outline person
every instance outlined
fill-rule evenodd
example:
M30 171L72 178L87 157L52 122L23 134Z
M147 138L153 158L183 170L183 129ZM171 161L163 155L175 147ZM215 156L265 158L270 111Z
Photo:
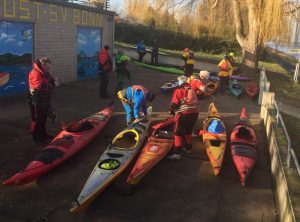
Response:
M108 75L112 68L112 61L110 56L108 52L110 48L108 45L105 45L103 49L100 52L98 56L99 68L99 74L101 79L100 83L99 94L100 98L105 99L109 98L110 97L107 93L107 89L109 81L109 79Z
M115 90L116 94L121 90L123 89L124 77L125 75L131 82L130 72L127 68L127 63L130 62L130 58L128 56L124 55L124 53L122 49L118 49L117 54L115 58L116 69L117 75L117 85Z
M236 66L235 65L234 54L232 51L231 54L230 52L228 58L230 62L232 67Z
M47 117L51 118L53 122L56 116L55 111L51 105L51 92L54 86L57 86L58 84L57 80L49 73L51 66L51 62L49 58L43 56L43 58L36 60L33 65L33 68L29 74L28 78L29 84L29 103L31 115L31 132L33 139L36 143L39 143L43 144L47 143L49 139L53 139L53 136L48 134L46 129Z
M159 43L158 39L154 39L153 42L151 56L151 63L157 65L158 65L158 61L159 47Z
M221 94L225 94L226 90L226 88L228 85L229 81L229 77L231 77L233 68L232 68L231 64L227 55L225 55L223 59L222 59L218 65L219 70L218 75L220 78L220 90Z
M195 62L194 57L194 53L193 51L188 49L189 48L185 48L184 50L181 58L184 60L184 74L186 77L190 77L193 73L194 64Z
M140 85L135 85L128 87L118 92L118 96L122 103L125 109L126 113L126 121L128 126L134 123L139 121L143 118L140 114L140 108L144 114L145 115L147 115L147 102L150 102L154 100L155 96L155 94L150 92L149 90L144 87Z
M170 153L168 157L170 159L181 159L183 149L182 148L184 142L185 146L184 150L189 154L192 149L192 130L197 120L199 111L198 106L198 100L195 92L190 86L187 82L187 77L182 75L178 79L179 86L174 90L171 102L169 108L169 113L175 115L174 140L174 146Z
M146 49L144 43L144 41L140 41L137 46L137 53L139 58L138 59L139 62L143 62L143 57L144 57L146 53Z
M202 70L204 71L200 71L199 76L199 78L195 77L197 76L191 75L187 80L191 87L196 93L198 97L198 99L202 99L204 98L205 90L206 86L205 81L206 80L209 78L209 74L208 71Z

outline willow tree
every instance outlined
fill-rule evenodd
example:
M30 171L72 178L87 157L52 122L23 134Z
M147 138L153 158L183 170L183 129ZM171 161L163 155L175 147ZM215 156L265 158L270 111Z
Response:
M277 42L284 41L289 37L290 33L289 15L286 12L287 0L200 0L178 0L178 4L182 5L183 7L190 6L189 9L196 6L206 1L210 3L210 8L217 10L217 5L225 2L231 5L231 11L233 11L233 15L232 21L235 25L235 36L242 50L242 69L248 71L256 71L258 67L258 59L263 46L266 41L273 41ZM212 14L215 15L220 15L221 11ZM207 10L206 12L211 12L211 10ZM211 19L211 16L207 17Z

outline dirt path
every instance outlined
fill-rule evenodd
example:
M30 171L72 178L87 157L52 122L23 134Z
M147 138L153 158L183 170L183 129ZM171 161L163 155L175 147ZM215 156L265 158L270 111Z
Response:
M229 134L237 121L241 109L244 105L250 114L251 121L257 133L259 145L259 157L246 189L240 185L238 175L233 165L229 150L227 148L225 160L221 175L217 178L213 175L207 156L199 139L195 137L192 157L186 157L179 161L163 160L147 174L137 187L135 194L128 196L123 196L114 190L114 186L110 186L94 201L86 212L78 215L69 213L72 201L77 197L90 173L101 154L109 143L109 139L125 127L124 114L115 114L103 132L83 150L61 166L40 178L37 183L21 187L6 187L0 184L0 221L13 222L49 221L54 222L96 222L105 221L109 222L122 221L198 221L202 222L219 221L245 221L250 222L265 221L269 222L276 221L268 155L266 148L266 140L263 127L259 123L259 106L244 95L241 99L237 100L229 95L215 95L216 103L224 119ZM0 125L1 129L0 140L0 177L2 181L24 167L42 148L34 144L31 139L28 128L30 119L25 97L20 95L0 100ZM108 99L104 101L98 98L98 78L68 84L69 85L55 89L54 101L58 114L58 119L54 125L48 125L53 133L57 133L61 120L67 121L73 121L91 114L105 107L109 103ZM134 83L144 85L156 93L157 97L153 104L154 110L154 120L165 117L170 99L170 95L161 95L158 87L169 80L174 79L173 75L162 74L131 65L132 74ZM211 99L201 101L201 114L195 128L200 128ZM113 93L116 75L112 74L109 89ZM116 103L116 112L123 112L122 104L113 97Z

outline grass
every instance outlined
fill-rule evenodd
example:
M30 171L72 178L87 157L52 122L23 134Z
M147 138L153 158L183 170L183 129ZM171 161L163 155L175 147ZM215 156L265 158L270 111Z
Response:
M259 67L264 67L267 72L267 79L271 82L271 86L270 90L276 93L276 98L286 103L300 108L300 84L294 84L293 79L293 73L287 70L280 64L276 63L274 59L275 51L270 50L266 50L263 56L259 62ZM223 58L223 54L210 54L202 52L195 52L196 60L205 62L210 63L217 64ZM161 52L169 53L173 57L177 57L177 58L181 57L182 50L172 50L160 48ZM288 59L290 63L291 58L287 56L282 55L278 53L280 60ZM259 75L249 76L258 82L259 78ZM241 62L241 57L236 57L235 59L237 63ZM116 47L120 47L121 42L115 42Z

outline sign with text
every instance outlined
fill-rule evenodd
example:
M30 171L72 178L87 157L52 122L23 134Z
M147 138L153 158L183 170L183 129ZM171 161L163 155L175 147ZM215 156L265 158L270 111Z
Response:
M0 0L0 18L14 19L18 19L26 21L33 21L46 20L52 23L72 23L77 25L90 26L101 27L101 15L102 14L85 10L73 8L69 8L64 6L46 3L38 1L24 0Z

